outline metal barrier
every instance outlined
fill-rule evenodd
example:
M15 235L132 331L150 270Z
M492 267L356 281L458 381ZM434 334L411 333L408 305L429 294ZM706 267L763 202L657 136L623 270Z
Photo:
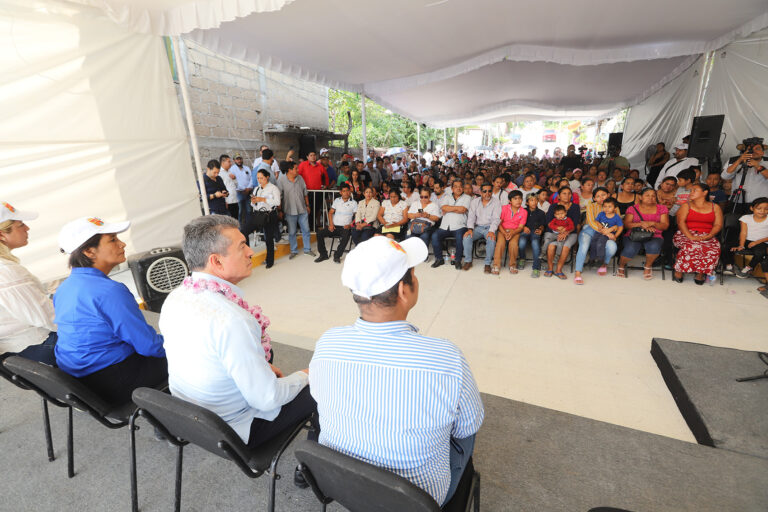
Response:
M308 198L310 205L309 220L310 226L310 230L313 234L317 232L318 227L323 227L328 225L328 213L335 198L340 195L340 191L336 190L308 190Z

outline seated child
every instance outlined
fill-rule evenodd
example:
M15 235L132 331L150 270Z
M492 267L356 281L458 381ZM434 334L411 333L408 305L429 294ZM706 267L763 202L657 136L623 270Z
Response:
M527 208L528 216L523 231L520 235L519 240L519 253L520 257L517 263L517 269L521 270L525 268L525 251L529 241L532 249L533 263L532 278L538 278L540 274L540 266L541 234L543 233L546 223L546 215L538 206L538 199L534 193L527 197Z
M751 207L752 214L743 216L739 219L741 228L740 233L739 246L730 249L733 251L742 251L745 253L751 253L753 256L749 264L741 269L742 270L735 275L740 278L745 278L749 276L754 268L761 267L763 272L768 272L768 259L767 255L768 243L768 198L764 197L760 197L753 201ZM763 285L758 291L763 292L767 289Z
M501 258L506 246L509 258L509 268L511 273L517 274L518 272L516 265L518 253L518 245L520 235L524 228L528 215L528 211L522 207L522 203L523 193L518 189L510 192L508 197L509 203L502 207L500 224L498 230L496 245L491 273L495 275L499 275L499 269Z
M554 217L549 224L549 228L553 233L557 234L557 238L547 246L547 255L548 269L545 273L545 277L551 277L553 274L554 261L555 257L558 253L562 256L563 248L568 235L574 232L575 226L573 222L568 216L565 208L562 204L553 205L554 211ZM566 279L566 277L562 272L558 272L557 277L561 279Z
M615 198L609 197L603 203L602 211L598 213L595 219L603 228L593 236L590 248L590 255L592 259L599 260L602 264L597 271L598 275L605 275L607 272L607 267L617 250L617 246L616 241L623 229L623 223L621 217L617 212L617 202Z

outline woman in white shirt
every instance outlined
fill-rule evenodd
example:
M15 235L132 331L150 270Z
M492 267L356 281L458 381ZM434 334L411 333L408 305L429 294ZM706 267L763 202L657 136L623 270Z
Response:
M48 292L36 277L20 264L18 258L11 254L12 250L27 245L29 228L23 221L38 218L36 213L18 211L8 203L0 202L0 359L16 353L22 356L48 364L55 364L54 348L57 338L53 304Z
M380 233L396 240L403 240L408 220L406 213L407 209L406 203L400 199L400 191L394 186L390 191L388 200L384 200L378 214L378 219L381 224Z
M377 218L381 205L379 201L374 198L374 190L372 186L367 186L364 192L364 199L358 202L358 207L355 215L354 224L351 235L353 241L356 245L371 238L375 233L379 226L379 222Z
M418 191L419 195L419 201L412 204L409 209L407 215L410 220L411 237L420 237L428 247L436 222L440 220L441 214L439 206L431 201L428 187L424 186Z
M277 209L281 203L281 197L279 188L275 185L269 182L270 175L268 171L264 169L260 169L257 173L257 179L259 186L252 193L251 202L255 212L262 212L261 214L269 214L263 229L264 238L267 247L266 264L267 269L271 268L274 263L274 252L275 234L278 228L278 220Z

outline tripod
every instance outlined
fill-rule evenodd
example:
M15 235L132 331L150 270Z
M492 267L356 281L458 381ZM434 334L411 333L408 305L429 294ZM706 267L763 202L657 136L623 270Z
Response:
M733 222L734 218L739 214L743 214L746 208L744 184L749 167L748 162L742 162L740 169L736 172L741 174L740 181L738 188L732 192L729 201L729 211L726 215L725 229L723 231L723 245L724 250L728 250L727 243L734 227L741 229L738 222Z

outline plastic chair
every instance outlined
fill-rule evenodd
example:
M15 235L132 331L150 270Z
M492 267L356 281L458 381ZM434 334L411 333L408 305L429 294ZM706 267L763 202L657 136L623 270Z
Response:
M43 410L43 419L44 433L46 442L47 454L49 462L54 461L55 459L52 441L48 403L45 397L41 397ZM13 355L6 355L0 356L0 377L1 377L23 390L31 390L31 388L22 385L20 381L14 379L14 374L11 372L2 364L5 359Z
M469 511L473 504L475 512L479 512L480 498L480 475L474 471L471 459L453 497L442 509L429 494L406 479L392 472L338 452L312 441L303 441L296 448L295 455L300 464L300 469L305 479L322 505L322 511L325 512L328 504L335 501L352 512L380 512L403 511L414 512Z
M304 419L292 428L277 436L265 444L253 449L248 447L231 427L220 417L208 409L151 388L137 388L133 393L133 401L139 407L130 419L131 453L131 487L132 511L138 511L137 472L135 450L135 432L138 428L135 423L138 416L143 417L170 441L177 449L175 493L174 511L180 511L183 455L183 447L191 443L225 459L232 460L247 477L256 479L269 470L271 477L267 511L273 512L275 505L275 485L278 478L277 467L280 458L291 442L306 425L310 417Z
M13 380L30 389L34 390L44 399L56 406L68 409L68 431L67 440L68 478L75 476L74 469L73 442L73 408L86 412L104 426L111 429L117 429L127 426L131 415L135 409L135 405L131 402L118 405L109 404L79 381L73 377L61 370L36 361L29 360L19 356L11 356L4 361L4 365L13 375Z

